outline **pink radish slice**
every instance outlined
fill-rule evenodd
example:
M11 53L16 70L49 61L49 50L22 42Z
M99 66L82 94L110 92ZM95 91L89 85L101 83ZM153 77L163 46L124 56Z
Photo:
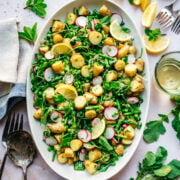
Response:
M114 120L118 119L119 115L118 113L118 109L115 107L107 107L104 111L104 116L107 120L111 120L116 121Z
M33 100L35 101L37 97L37 95L35 93L33 96Z
M37 66L33 66L32 70L35 75L37 67Z
M74 78L75 77L71 74L65 74L64 78L63 76L63 80L64 80L66 84L73 84Z
M132 64L133 63L134 63L136 59L134 55L130 54L128 56L128 63Z
M79 139L83 141L83 142L86 141L88 135L86 130L79 130L77 134Z
M123 124L122 127L126 128L126 127L130 126L127 124Z
M112 141L116 144L118 144L118 142L113 136Z
M94 86L97 85L101 85L103 81L103 78L100 76L96 76L98 77L93 78L92 83Z
M111 46L107 45L104 45L106 46L103 46L102 50L102 54L109 55L107 54L108 48Z
M56 145L57 143L56 139L52 137L45 137L45 141L47 145L52 146Z
M127 102L130 104L135 104L139 102L139 99L136 97L128 97L130 98L126 98Z
M85 130L87 131L87 142L88 142L92 139L92 135L90 131L89 130Z
M49 51L44 54L46 55L44 55L47 60L50 60L54 58L54 54L53 54Z
M118 48L115 46L109 46L108 50L107 48L107 53L110 57L114 57L117 56L118 52Z
M100 118L94 118L91 124L92 124L93 127L97 122L101 121Z
M115 135L115 131L113 127L107 127L105 134L106 139L112 139Z
M118 22L120 25L123 21L122 16L119 14L116 13L112 15L110 21L112 23L114 21Z
M80 151L79 155L79 159L80 161L84 161L85 159L85 149L82 148Z
M56 111L55 111L51 113L50 118L53 122L61 122L61 121L63 118L62 114Z
M94 30L95 30L95 21L93 19L91 22L91 29Z
M76 21L76 25L80 27L85 27L87 24L87 18L83 16L81 16L77 18Z
M44 77L47 82L51 81L54 77L55 75L51 67L47 68L46 69L44 72Z

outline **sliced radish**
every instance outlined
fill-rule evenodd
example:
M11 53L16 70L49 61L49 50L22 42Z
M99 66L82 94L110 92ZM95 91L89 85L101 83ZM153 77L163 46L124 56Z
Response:
M130 98L126 98L127 102L130 104L135 104L139 102L139 99L136 97L128 97Z
M118 142L115 138L114 136L112 139L112 141L116 144L118 144Z
M123 19L121 15L117 13L116 13L112 15L110 21L112 23L114 21L118 22L120 25L123 21Z
M33 72L33 74L35 74L37 69L37 66L33 66L32 70Z
M82 148L80 151L79 155L79 159L80 161L84 161L85 159L85 154L86 156L85 152L86 153L85 149Z
M89 130L85 130L87 131L87 142L89 142L92 138L92 134Z
M94 30L95 30L95 21L93 19L91 22L91 29Z
M57 142L55 138L51 137L47 136L49 137L45 137L45 141L47 145L52 146L53 146L57 144Z
M126 128L130 125L127 124L123 124L122 127Z
M92 138L92 133L91 135L90 131L86 130L79 130L78 133L78 137L81 141L85 142L89 142Z
M106 139L112 139L115 135L115 131L113 127L107 127L105 134Z
M87 24L87 18L85 16L81 16L77 18L76 21L76 25L80 27L85 27Z
M101 121L101 119L99 118L94 118L91 124L92 124L93 127L98 121Z
M53 111L50 116L50 119L54 122L61 122L61 121L63 118L62 114L56 111Z
M103 81L103 80L102 76L98 76L94 78L93 77L92 83L94 86L97 85L101 85Z
M104 45L106 46L103 46L102 50L102 54L109 55L107 54L108 48L111 46L107 45Z
M55 75L54 72L50 66L48 69L47 67L45 71L44 72L44 76L45 80L49 82L50 81L54 78Z
M104 111L104 117L108 120L114 120L115 122L116 118L117 120L119 116L118 109L116 107L107 107Z
M35 101L37 97L37 95L35 93L33 96L33 100Z
M133 63L134 63L136 59L134 55L130 54L128 56L128 63L132 64Z
M71 85L69 84L73 84L74 78L73 74L67 74L69 73L65 74L65 77L64 75L63 80L66 82L64 83Z
M50 60L54 58L54 54L51 53L51 51L49 51L44 54L46 55L44 55L47 60Z
M115 46L109 46L109 48L107 48L107 55L111 56L109 57L113 57L117 56L118 52L118 48Z

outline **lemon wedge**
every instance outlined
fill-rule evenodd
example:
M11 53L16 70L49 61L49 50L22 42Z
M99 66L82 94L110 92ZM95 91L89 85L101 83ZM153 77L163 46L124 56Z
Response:
M75 52L74 51L70 45L66 43L60 43L53 45L51 51L51 53L56 55L60 54L64 54L71 55Z
M149 54L159 54L165 51L168 47L170 41L169 38L163 36L158 38L156 41L152 41L154 40L150 41L148 40L148 36L143 35L145 36L143 37L146 49Z
M141 0L141 8L143 12L151 2L151 0Z
M74 100L78 95L77 91L75 87L71 85L61 84L60 87L59 85L55 91L56 94L56 92L64 96L66 98L64 99L70 100Z
M133 0L133 4L138 6L139 5L140 5L142 0Z
M106 124L104 119L97 121L93 124L92 131L92 139L96 139L102 135L105 129L105 124Z
M157 2L154 2L150 4L146 9L143 14L142 19L142 25L147 28L151 27L152 24L154 20L156 14L157 8Z
M130 33L127 33L121 30L123 29L121 27L117 21L113 21L110 26L110 32L111 34L116 40L124 42L130 40L131 38L131 37Z

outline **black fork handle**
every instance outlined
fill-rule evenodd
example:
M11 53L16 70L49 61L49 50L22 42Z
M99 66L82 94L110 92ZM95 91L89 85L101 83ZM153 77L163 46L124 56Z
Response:
M7 155L7 151L4 155L2 163L0 169L0 180L2 179L2 177L4 166L6 161Z

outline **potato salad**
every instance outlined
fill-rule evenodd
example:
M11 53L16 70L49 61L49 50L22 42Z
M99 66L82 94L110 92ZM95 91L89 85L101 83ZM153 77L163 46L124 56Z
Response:
M47 150L52 153L52 161L57 160L60 165L67 164L72 165L75 170L87 170L88 173L93 174L97 172L105 172L110 166L114 166L119 158L126 152L126 148L132 144L135 136L136 129L141 128L141 114L140 105L143 101L141 94L144 88L142 77L144 62L142 58L142 50L135 47L131 33L131 29L127 27L121 14L114 13L104 4L100 9L91 11L84 6L78 8L74 8L73 11L68 13L65 20L55 19L45 38L41 42L38 53L35 56L31 72L31 76L32 90L34 94L34 118L44 125L43 134L43 140L47 145Z

